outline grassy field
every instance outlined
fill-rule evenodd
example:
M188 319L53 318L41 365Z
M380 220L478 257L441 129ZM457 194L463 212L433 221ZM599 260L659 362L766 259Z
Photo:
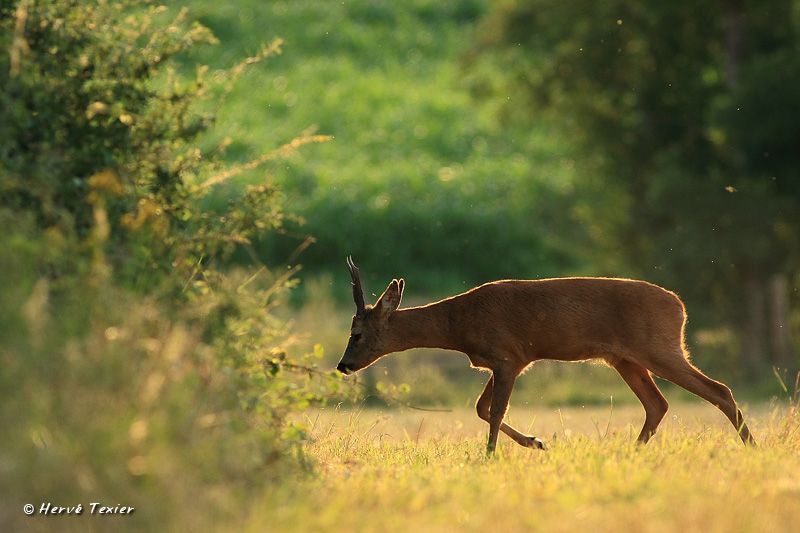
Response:
M542 531L753 532L792 531L800 521L800 421L796 408L760 406L746 410L760 445L758 449L744 449L723 416L713 407L696 403L674 404L656 437L644 448L633 444L643 416L639 408L577 408L510 411L512 421L532 432L545 438L551 448L546 452L523 449L502 436L496 457L486 460L483 454L485 427L469 408L447 412L350 410L331 408L307 414L314 440L303 451L316 466L316 473L306 480L289 480L252 504L253 513L244 520L244 530L285 532L330 531Z
M800 520L800 411L784 395L781 401L750 400L747 390L731 385L759 442L758 450L745 449L722 412L676 387L658 381L671 405L656 437L644 448L634 444L644 418L640 404L612 369L601 365L540 362L518 380L508 417L518 429L540 437L550 446L547 452L523 449L501 434L497 457L488 460L483 456L487 425L478 419L472 406L488 375L470 369L463 356L430 350L415 350L387 357L357 376L364 382L409 383L411 392L401 398L412 405L445 406L445 411L335 407L307 412L303 420L312 439L302 452L314 469L307 479L291 479L265 494L241 526L245 530L287 532L316 531L547 531L744 532L791 531ZM309 283L309 303L292 313L297 353L309 350L311 341L322 343L325 352L324 367L333 367L345 344L351 309L332 302L330 279L320 278Z

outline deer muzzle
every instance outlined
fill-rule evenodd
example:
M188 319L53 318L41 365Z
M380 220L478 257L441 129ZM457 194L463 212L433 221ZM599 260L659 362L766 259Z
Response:
M354 369L348 365L343 362L341 362L337 365L336 370L346 375L349 375L353 373Z

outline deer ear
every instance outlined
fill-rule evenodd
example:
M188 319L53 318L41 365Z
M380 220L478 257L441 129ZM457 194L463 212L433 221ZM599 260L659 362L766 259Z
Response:
M382 315L387 315L397 309L400 304L404 287L404 280L400 279L399 281L395 279L389 285L374 307L379 310Z

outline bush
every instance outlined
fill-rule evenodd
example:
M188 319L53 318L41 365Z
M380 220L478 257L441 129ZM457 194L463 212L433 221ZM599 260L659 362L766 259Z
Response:
M0 529L19 530L16 520L26 520L21 510L24 503L46 502L61 505L98 501L136 507L137 513L119 525L151 529L172 523L177 529L203 525L215 516L229 518L242 511L236 505L244 495L273 482L304 464L299 445L304 437L304 426L289 422L289 415L313 404L323 404L341 385L340 377L315 370L321 350L293 362L280 345L283 326L268 312L284 280L277 280L273 290L243 290L244 281L233 276L217 283L207 294L197 293L178 311L152 297L138 295L92 275L55 279L37 276L38 263L47 252L47 238L30 241L18 232L5 232L2 239L0 305L5 311L0 319L2 375L0 379L0 420L7 431L0 433L0 464L4 481L0 499ZM219 319L221 307L233 311Z
M227 71L222 85L208 82L204 66L187 79L167 60L187 57L198 45L216 42L207 28L188 24L185 10L173 17L167 9L136 0L117 2L20 1L0 3L0 41L11 53L0 56L0 103L11 118L0 123L0 304L0 363L0 422L7 430L0 437L0 471L3 479L0 530L17 530L21 519L33 530L40 521L22 514L23 503L85 506L94 501L136 507L136 514L120 524L128 528L169 529L208 527L207 520L236 514L242 494L276 479L285 469L298 468L304 428L290 422L289 415L341 392L340 377L315 370L320 350L293 362L281 347L284 325L271 314L285 289L294 285L290 275L273 276L264 269L220 270L223 259L257 235L279 227L285 218L277 189L267 181L249 186L217 212L204 209L202 199L218 184L323 137L302 137L241 167L222 169L214 153L202 154L192 143L213 124L211 113L200 111L202 102L223 93L247 68L280 51L279 41ZM89 530L98 526L75 520L64 527Z
M199 132L209 127L211 116L190 111L197 92L203 90L204 81L200 75L194 84L177 84L167 65L169 59L202 43L215 42L210 32L199 25L184 29L185 11L166 25L158 24L166 8L137 9L142 2L18 2L15 11L3 9L3 44L12 52L3 58L0 74L3 79L2 104L9 113L0 130L0 150L5 178L1 195L6 206L34 211L40 225L85 233L91 224L91 210L88 205L91 177L108 170L117 178L103 185L118 196L114 211L122 214L134 210L139 199L166 197L176 192L183 174L194 164L190 153L175 155ZM156 23L161 31L151 30Z

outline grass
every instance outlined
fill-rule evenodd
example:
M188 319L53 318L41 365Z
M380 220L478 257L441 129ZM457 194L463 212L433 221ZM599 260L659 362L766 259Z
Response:
M796 408L764 406L747 411L760 442L758 449L745 449L720 413L711 406L690 403L673 406L660 432L645 448L633 444L642 416L635 408L573 408L532 412L511 411L522 429L535 414L534 433L548 437L549 452L524 449L502 436L496 458L483 457L485 428L470 409L458 409L449 413L328 409L307 414L313 440L303 451L318 467L309 479L288 481L253 504L253 513L244 522L245 531L386 531L521 531L525 530L572 531L640 531L727 532L788 531L800 521L800 421Z
M540 362L518 380L508 417L511 424L546 441L548 452L525 449L501 435L496 458L484 458L487 425L478 419L472 406L487 376L469 368L463 357L430 350L416 350L384 358L357 378L366 381L409 382L412 392L402 399L416 406L447 406L446 411L331 407L305 413L310 441L301 451L313 467L307 478L289 480L265 493L241 527L246 531L351 531L355 532L522 531L673 532L759 532L790 531L800 520L800 416L797 399L747 404L745 390L733 387L760 447L746 450L722 412L667 383L662 388L671 405L657 435L644 448L634 444L644 418L642 407L612 369L599 365ZM336 304L328 294L332 281L321 278L311 283L309 304L294 312L295 326L314 333L296 340L298 351L307 350L312 339L325 345L325 365L333 366L346 341L351 309Z
M671 405L658 433L645 448L634 444L644 418L642 407L612 369L600 365L539 362L517 382L508 417L514 427L542 438L550 448L547 452L524 449L501 434L497 456L488 460L483 456L487 427L471 408L488 375L470 369L463 356L431 350L415 350L383 358L356 378L365 382L409 383L412 392L401 399L415 406L436 406L445 412L388 408L330 407L305 413L310 441L301 451L312 468L306 478L286 480L252 504L252 513L236 529L279 532L330 531L372 532L515 531L684 532L761 532L790 531L800 520L800 416L797 399L747 404L746 390L732 385L760 447L746 450L722 413L671 384L659 383ZM308 351L311 342L321 342L326 353L322 366L334 366L346 342L352 308L336 303L331 296L333 281L325 277L310 281L308 303L290 313L296 330L310 332L296 337L293 351Z

